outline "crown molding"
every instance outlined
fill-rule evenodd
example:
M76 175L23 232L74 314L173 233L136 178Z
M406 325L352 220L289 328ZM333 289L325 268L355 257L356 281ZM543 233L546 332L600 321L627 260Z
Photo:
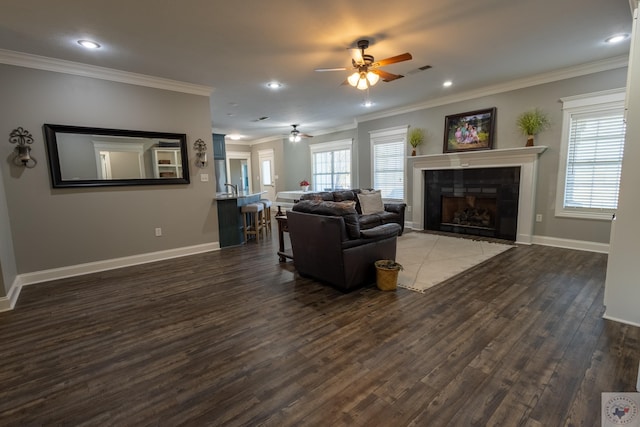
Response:
M226 143L233 144L242 144L251 146L274 141L280 140L284 140L288 139L288 135L275 135L253 140L244 142L235 141ZM339 132L343 131L352 130L357 128L357 122L354 120L353 122L340 126L329 129L315 131L313 136L318 136L330 134Z
M314 132L314 136L318 136L330 134L344 131L356 129L357 127L357 123L355 120L351 123L348 123L348 124L337 127L331 128L332 129L321 130Z
M69 61L7 50L0 49L0 63L17 66L74 75L148 87L209 97L213 91L212 87L204 86L146 75L128 72Z
M280 135L277 135L273 136L269 136L246 142L247 145L252 146L270 142L277 141L281 141L289 137L287 136Z
M383 118L449 104L511 91L553 82L581 76L625 67L628 65L628 57L624 55L603 60L557 70L550 72L476 89L449 96L434 99L420 103L383 111L362 116L356 118L357 122L363 122Z

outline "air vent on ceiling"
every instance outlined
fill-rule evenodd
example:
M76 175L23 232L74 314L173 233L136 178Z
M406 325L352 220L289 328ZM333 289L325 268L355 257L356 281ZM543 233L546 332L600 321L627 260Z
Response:
M432 66L430 65L426 65L424 66L418 67L418 68L411 71L407 72L407 75L410 75L418 73L432 68Z

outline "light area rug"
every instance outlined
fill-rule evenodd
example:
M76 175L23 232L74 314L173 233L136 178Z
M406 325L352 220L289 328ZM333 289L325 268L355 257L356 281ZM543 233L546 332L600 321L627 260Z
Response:
M515 245L496 243L466 238L460 238L417 232L407 232L398 238L396 260L405 268L398 274L398 287L404 288L418 292L423 293L430 288L515 246Z

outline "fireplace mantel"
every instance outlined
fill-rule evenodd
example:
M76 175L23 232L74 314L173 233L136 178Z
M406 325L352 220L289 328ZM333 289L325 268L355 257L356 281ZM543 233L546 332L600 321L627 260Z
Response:
M531 244L532 240L535 214L535 192L537 169L537 161L540 154L546 150L546 146L525 147L463 152L416 156L412 157L413 183L413 206L412 213L413 229L424 230L424 208L425 204L424 171L429 170L475 168L485 168L511 166L521 166L518 208L517 243Z

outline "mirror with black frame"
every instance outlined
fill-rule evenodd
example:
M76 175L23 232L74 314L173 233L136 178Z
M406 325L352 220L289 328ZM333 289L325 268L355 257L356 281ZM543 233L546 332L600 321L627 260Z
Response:
M44 124L44 131L53 188L141 185L186 184L190 182L188 166L188 158L185 134L85 127L49 124Z

